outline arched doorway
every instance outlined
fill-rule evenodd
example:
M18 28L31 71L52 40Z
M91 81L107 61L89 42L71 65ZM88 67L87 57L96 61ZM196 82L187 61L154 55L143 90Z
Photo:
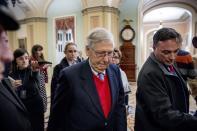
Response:
M150 7L145 9L147 10L143 10L144 6L143 5L139 6L139 32L141 32L139 35L139 44L138 48L140 48L138 51L137 56L139 56L138 63L139 67L141 67L149 55L151 50L152 50L150 46L152 46L152 44L150 43L153 35L155 31L162 27L161 26L165 27L169 27L174 28L179 32L182 34L183 40L183 48L192 52L191 43L191 39L195 32L195 19L196 13L193 7L192 7L187 4L181 3L164 3L166 4L161 3L160 4L152 6L148 6ZM171 20L162 20L162 19L155 21L144 22L144 19L146 15L150 14L148 17L151 19L153 19L154 15L150 13L162 9L166 9L174 8L178 10L177 12L180 12L180 10L182 11L182 15L180 15L179 19ZM149 27L145 27L145 24L148 24ZM160 15L161 15L160 12L157 13ZM164 17L160 16L160 18L163 18ZM171 11L170 15L172 13ZM178 26L177 24L178 22Z
M183 39L182 48L189 51L190 49L192 33L192 27L191 29L192 21L192 17L191 12L185 9L177 7L162 7L160 8L154 9L146 13L145 14L143 20L143 28L144 32L143 34L145 39L144 40L145 45L147 50L144 55L145 55L145 58L147 58L151 52L149 51L152 51L152 39L155 32L159 29L163 27L166 27L173 28L179 32L182 36Z

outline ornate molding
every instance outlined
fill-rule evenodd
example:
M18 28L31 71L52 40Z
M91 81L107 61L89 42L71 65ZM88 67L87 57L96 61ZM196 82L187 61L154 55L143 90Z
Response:
M124 0L81 0L83 8L84 9L90 8L93 7L102 6L106 6L118 8L120 5L120 3Z
M20 24L26 24L32 22L47 22L47 18L41 17L31 17L33 18L28 18L21 20L19 20Z
M143 7L143 11L144 13L151 9L156 7L159 6L167 4L178 4L185 5L191 7L196 13L197 11L197 6L196 8L197 2L193 0L164 0L166 1L158 0L151 0L146 3L144 3Z
M119 12L118 8L111 7L105 6L99 6L97 7L93 7L87 8L82 10L83 15L84 15L95 12L108 12L118 15L120 14L120 10Z

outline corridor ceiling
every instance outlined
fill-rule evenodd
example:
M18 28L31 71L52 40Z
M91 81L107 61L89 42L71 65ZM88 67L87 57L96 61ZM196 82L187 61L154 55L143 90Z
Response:
M163 22L178 21L184 21L189 17L190 17L191 14L186 10L182 8L174 7L162 7L164 8L160 8L152 10L145 15L143 21L145 23L159 22Z
M21 4L17 3L16 6L17 7L12 7L11 3L10 6L15 14L18 20L33 17L46 17L47 11L49 7L52 3L55 0L20 0L21 2ZM146 12L146 11L160 4L173 3L175 2L180 3L184 3L194 8L195 11L197 11L197 0L140 0L143 1L143 8L142 10L145 14ZM86 8L98 6L108 6L118 8L120 4L127 0L81 0L82 5L84 9ZM72 1L68 0L66 1L71 2L77 2L74 0ZM155 18L155 20L153 18L153 22L154 21L159 18ZM180 15L182 14L178 14L176 15ZM8 0L10 1L12 0Z
M19 19L23 18L22 17L26 18L31 17L46 17L47 12L48 8L50 5L54 0L18 0L22 3L16 3L16 6L14 7L12 7L11 0L9 0L10 4L9 4L11 9L12 9L15 14L15 16ZM114 7L118 8L118 7L121 2L121 1L125 1L123 0L81 0L83 8L85 9L86 8L98 6L107 6ZM68 0L66 1L75 3L77 1L73 0L73 1ZM18 14L19 13L21 14ZM21 15L23 16L20 16Z
M191 6L197 13L197 0L142 0L144 1L143 6L143 11L144 13L148 10L152 8L158 6L156 5L165 4L173 4L171 3L185 4Z

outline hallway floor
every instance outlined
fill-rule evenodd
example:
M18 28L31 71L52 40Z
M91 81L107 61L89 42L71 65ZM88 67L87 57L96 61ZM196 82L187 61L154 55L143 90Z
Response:
M131 110L129 112L131 113L127 113L127 117L128 131L134 131L134 130L133 126L134 128L135 111L136 100L135 97L137 87L136 82L131 82L132 92L133 93L129 94L129 105L131 106ZM47 90L48 101L48 105L47 112L45 114L45 127L47 127L47 123L49 115L50 109L50 88L48 87L51 87L47 85L46 88L47 86L46 92ZM191 96L190 101L190 109L191 111L195 111L197 108L197 107L193 98Z

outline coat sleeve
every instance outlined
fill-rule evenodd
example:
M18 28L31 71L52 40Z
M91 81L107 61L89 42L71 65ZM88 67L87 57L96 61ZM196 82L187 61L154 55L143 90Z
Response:
M62 131L66 129L66 127L64 126L68 125L66 116L69 115L65 113L67 113L70 106L71 100L71 86L69 84L66 74L63 69L63 71L60 72L60 77L58 81L59 84L58 85L54 99L54 104L52 105L50 114L48 126L47 131ZM62 117L63 116L65 117Z
M120 68L120 72L122 81L125 94L127 94L131 92L130 86L125 72Z
M123 86L121 78L121 76L119 68L117 68L116 73L116 78L118 82L118 98L117 103L115 109L115 128L114 126L115 131L127 131L127 122L126 115L125 100L125 95Z
M140 93L137 92L137 101L139 101L145 105L144 110L146 110L146 114L148 112L149 117L153 120L152 121L156 123L165 129L172 130L180 130L184 129L191 130L197 130L197 117L191 115L180 111L173 108L173 107L168 94L165 88L165 84L163 80L160 76L153 74L144 75L144 76L138 80L138 90Z
M57 89L58 82L60 70L59 64L55 66L53 72L53 74L51 82L51 103L53 103L55 94L55 90Z
M31 74L32 72L31 77L31 78L35 80L35 81L38 85L39 90L40 88L40 72L38 71L33 72L32 70Z

